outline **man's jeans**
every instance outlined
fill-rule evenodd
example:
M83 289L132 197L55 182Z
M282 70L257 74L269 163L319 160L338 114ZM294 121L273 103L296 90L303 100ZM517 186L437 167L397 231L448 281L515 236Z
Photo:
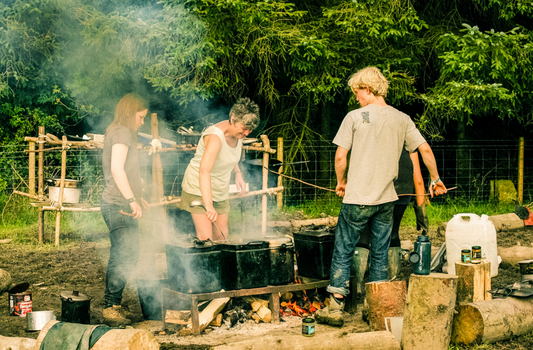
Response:
M137 220L125 215L119 213L120 209L130 214L131 211L129 206L124 206L113 205L102 202L101 211L103 217L110 232L110 243L111 241L110 255L106 275L106 286L104 300L105 308L121 304L122 294L128 279L135 268L138 260L139 248L139 233Z
M335 239L333 256L331 268L330 283L326 290L331 293L337 293L345 296L349 294L349 286L350 272L356 245L366 225L370 225L371 237L370 282L380 281L388 279L388 252L390 244L393 216L394 202L371 206L351 204L342 204L335 233Z

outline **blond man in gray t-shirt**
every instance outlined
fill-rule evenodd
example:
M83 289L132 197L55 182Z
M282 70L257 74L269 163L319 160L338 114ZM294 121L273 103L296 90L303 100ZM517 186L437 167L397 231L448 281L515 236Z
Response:
M316 317L318 322L338 326L343 326L344 297L349 293L349 282L352 259L360 234L367 224L371 227L371 234L370 282L388 280L388 254L393 218L393 202L398 199L393 182L397 178L399 159L403 148L410 152L419 151L430 173L431 178L430 193L438 195L446 193L446 188L439 177L433 152L412 121L409 116L386 104L385 99L389 83L376 67L368 67L353 74L348 83L362 107L347 114L333 142L338 146L335 158L335 168L337 179L336 194L344 198L338 220L330 279L330 284L327 288L331 301L328 307L317 312ZM348 155L351 149L348 173Z

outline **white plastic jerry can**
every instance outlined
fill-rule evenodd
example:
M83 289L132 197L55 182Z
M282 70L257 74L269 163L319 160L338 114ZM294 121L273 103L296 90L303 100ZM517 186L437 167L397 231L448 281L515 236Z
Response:
M496 231L493 223L489 220L487 215L478 216L478 214L466 213L464 214L456 214L448 223L446 229L446 238L445 236L448 267L448 273L455 275L455 263L461 260L461 250L466 249L472 250L473 246L481 246L482 258L487 259L491 264L491 277L497 276L498 272L497 239Z

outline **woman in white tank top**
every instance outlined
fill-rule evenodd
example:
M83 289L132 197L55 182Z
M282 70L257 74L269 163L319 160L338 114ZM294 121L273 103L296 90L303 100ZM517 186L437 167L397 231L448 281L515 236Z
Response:
M224 236L228 237L229 187L232 173L235 173L235 183L241 194L246 191L246 185L238 165L241 155L242 139L250 134L252 130L256 128L259 122L259 106L247 98L241 98L234 105L229 114L229 119L210 127L203 132L194 157L187 167L182 184L181 209L191 212L192 217L196 230L198 239L224 240Z

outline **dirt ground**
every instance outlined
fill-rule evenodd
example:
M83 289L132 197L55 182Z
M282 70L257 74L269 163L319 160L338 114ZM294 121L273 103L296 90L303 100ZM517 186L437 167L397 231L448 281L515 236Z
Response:
M33 302L33 310L54 310L58 320L61 316L60 292L77 290L91 298L91 324L102 323L105 270L109 252L109 244L106 231L98 234L92 234L82 242L73 243L57 248L48 245L42 246L1 244L0 267L11 274L13 285L24 282L29 283ZM238 324L232 328L223 325L199 337L187 336L179 336L171 331L164 335L158 335L162 330L162 323L157 321L143 321L134 278L127 286L123 303L123 307L133 315L137 326L154 332L163 349L208 349L214 345L231 343L264 334L278 335L287 334L301 334L301 319L297 317L282 317L282 322L275 324L256 323L252 321ZM26 318L8 315L8 296L7 292L0 296L0 335L18 337L37 338L39 332L26 332ZM498 246L509 247L518 243L524 246L531 246L533 242L533 227L525 230L498 234ZM533 333L483 348L484 349L533 349ZM492 287L503 287L520 280L518 267L500 266L499 275L492 280ZM364 332L369 330L368 325L362 320L360 311L353 315L348 315L346 325L342 328L347 332ZM437 232L437 227L433 227L429 235L433 246L441 246L445 237ZM143 275L150 274L152 278L162 273L161 268L155 261L152 265L144 266ZM414 242L417 237L417 231L407 228L401 228L401 239ZM161 245L149 248L149 244L142 244L146 257L163 252ZM316 336L339 330L330 326L317 325ZM401 279L408 280L411 270L409 263L403 262ZM147 243L151 237L145 237Z

